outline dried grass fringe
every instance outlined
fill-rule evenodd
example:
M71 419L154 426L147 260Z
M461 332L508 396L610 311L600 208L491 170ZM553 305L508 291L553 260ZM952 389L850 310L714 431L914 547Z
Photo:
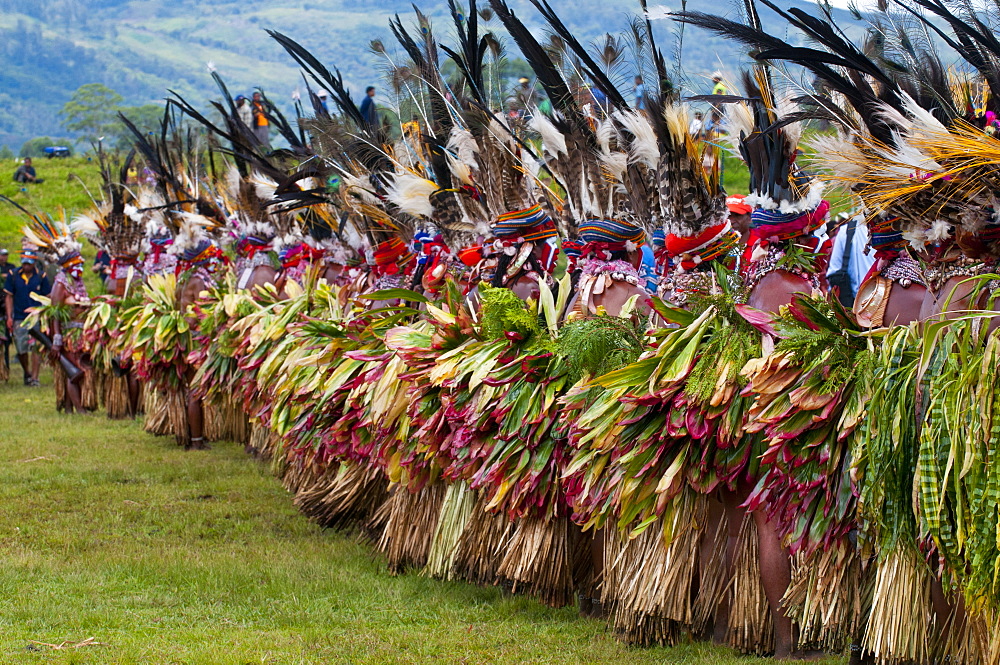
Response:
M158 436L165 436L172 433L169 406L169 401L164 393L147 384L144 390L144 397L146 418L143 427L146 432Z
M817 550L811 556L799 555L793 557L791 582L781 601L787 615L798 625L797 650L818 650L840 654L850 645L862 626L864 595L862 569L862 557L855 545L845 540L826 550Z
M492 585L498 582L498 571L503 558L503 553L508 549L515 530L515 524L504 515L487 511L485 507L487 502L481 495L476 493L476 502L469 520L456 545L451 578L481 585Z
M966 613L961 591L956 589L949 592L949 605L954 608L932 639L933 662L946 662L961 665L974 665L986 662L985 658L990 656L991 628L994 633L998 630L996 621L990 622L985 616ZM996 662L997 654L994 653L992 662Z
M612 623L615 634L624 642L637 645L673 645L692 630L694 615L694 590L702 537L705 532L708 517L707 498L688 490L675 499L675 507L668 520L661 518L630 540L624 540L620 534L609 534L606 541L604 566L606 579L602 601L613 608Z
M205 400L204 404L205 420L205 437L211 441L230 441L241 444L246 444L250 438L250 425L248 417L241 405L230 394L210 400Z
M708 640L713 638L722 602L732 590L732 579L726 564L726 558L729 533L727 517L720 504L719 517L713 534L709 529L711 518L701 536L702 544L698 555L697 568L698 583L692 608L692 634L702 639ZM712 500L705 498L706 504Z
M133 418L136 414L132 413L130 398L128 376L121 376L111 373L106 376L104 383L104 401L108 419L119 420Z
M215 442L221 441L229 439L229 434L222 409L215 403L209 400L202 400L203 424L203 435L206 441Z
M164 395L170 432L172 432L178 445L187 447L191 443L187 409L187 401L185 391L180 389L167 391Z
M250 429L249 438L247 446L252 455L264 461L269 461L274 458L274 455L280 443L280 438L256 418L250 420L249 425Z
M322 482L329 469L328 463L319 461L316 455L292 449L287 449L280 457L284 459L280 475L282 483L286 490L294 494L305 491Z
M342 464L328 467L325 474L312 485L296 494L294 504L312 520L326 528L345 529L366 522L379 506L385 503L388 493L388 482L383 472L376 468L352 464Z
M579 531L572 529L569 517L526 517L518 521L512 538L498 570L498 577L510 583L514 592L524 592L537 598L543 603L552 607L563 607L575 601L574 570L579 548L586 545L578 535Z
M444 482L439 480L428 485L416 493L412 493L400 485L393 488L388 499L376 513L372 527L377 528L384 519L385 528L377 543L377 549L387 555L390 574L396 575L410 568L423 568L426 564L439 518L447 486Z
M96 367L92 367L85 371L83 378L80 384L81 394L81 403L84 409L91 411L96 411L102 407L103 388L106 378L106 374L103 370Z
M733 567L733 579L727 640L732 648L746 654L765 655L774 652L774 628L771 613L761 581L757 529L749 512L744 518L740 531Z

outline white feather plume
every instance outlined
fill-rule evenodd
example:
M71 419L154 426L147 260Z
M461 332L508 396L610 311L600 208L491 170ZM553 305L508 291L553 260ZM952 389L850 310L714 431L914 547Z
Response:
M447 143L447 148L457 156L457 159L470 165L475 164L477 155L479 151L479 147L473 135L466 128L456 125L452 130Z
M70 223L70 228L76 233L82 234L91 237L101 236L102 230L97 220L92 215L82 213L75 216Z
M615 111L614 116L628 132L633 135L628 158L633 162L645 164L649 169L656 169L660 158L660 152L654 129L645 115L637 111Z
M278 185L276 181L261 173L255 171L251 176L249 180L254 187L257 197L264 202L273 199Z
M568 154L566 138L545 115L536 109L529 122L529 126L541 135L543 144L547 152L555 156L564 155Z
M405 173L393 175L391 183L387 188L386 195L388 200L395 205L402 211L411 215L430 218L433 214L434 209L429 197L439 188L436 183L416 175Z

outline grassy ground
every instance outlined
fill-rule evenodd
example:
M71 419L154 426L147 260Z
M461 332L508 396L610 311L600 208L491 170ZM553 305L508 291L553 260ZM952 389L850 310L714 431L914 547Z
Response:
M601 622L580 618L573 609L552 610L526 598L504 596L498 589L429 580L413 574L390 578L380 557L353 536L319 530L295 511L287 494L265 468L228 443L204 453L184 453L165 438L152 438L134 422L111 422L98 415L72 418L55 414L51 388L29 389L12 384L0 388L0 500L5 510L0 525L0 663L168 663L207 664L363 662L370 663L610 662L621 663L749 663L726 649L694 644L673 649L627 649L617 644ZM102 645L56 651L40 644L78 643L91 637Z
M0 162L0 193L35 214L42 213L58 218L63 210L68 220L72 220L75 215L92 207L88 190L100 201L101 178L97 163L90 158L74 156L70 158L45 159L39 158L33 160L38 177L45 180L40 184L20 184L12 181L13 172L20 161ZM0 246L9 249L11 262L18 265L22 234L20 230L25 222L25 216L16 208L6 201L0 201ZM91 293L101 293L104 287L89 269L84 275ZM96 252L93 246L84 241L83 253L90 265Z

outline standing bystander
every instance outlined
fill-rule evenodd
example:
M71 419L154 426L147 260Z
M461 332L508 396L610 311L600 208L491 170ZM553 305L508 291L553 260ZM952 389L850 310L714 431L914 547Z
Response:
M270 149L270 130L268 116L269 109L267 101L263 97L262 93L257 91L253 93L252 111L254 122L253 128L254 134L259 144L266 149Z
M19 269L10 271L5 281L6 321L8 329L12 330L18 359L21 365L26 386L40 386L38 379L41 357L34 349L35 344L23 322L27 315L27 310L37 305L31 294L47 296L50 291L49 280L36 270L37 248L26 244L22 249L22 261Z
M361 104L359 109L362 117L372 130L378 127L378 116L374 98L376 90L374 86L370 86L366 88L366 95Z
M9 374L10 365L9 354L9 347L12 340L12 330L5 327L0 336L0 341L3 347L3 361L5 367ZM9 261L9 251L5 248L0 248L0 281L6 282L7 276L13 271L14 267ZM0 318L6 327L7 315L6 298L0 298Z

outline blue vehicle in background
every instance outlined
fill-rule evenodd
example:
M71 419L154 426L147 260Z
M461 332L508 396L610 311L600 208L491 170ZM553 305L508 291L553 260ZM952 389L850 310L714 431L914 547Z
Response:
M50 146L44 148L43 151L46 157L50 159L57 158L63 158L70 157L72 154L71 148L64 146Z

